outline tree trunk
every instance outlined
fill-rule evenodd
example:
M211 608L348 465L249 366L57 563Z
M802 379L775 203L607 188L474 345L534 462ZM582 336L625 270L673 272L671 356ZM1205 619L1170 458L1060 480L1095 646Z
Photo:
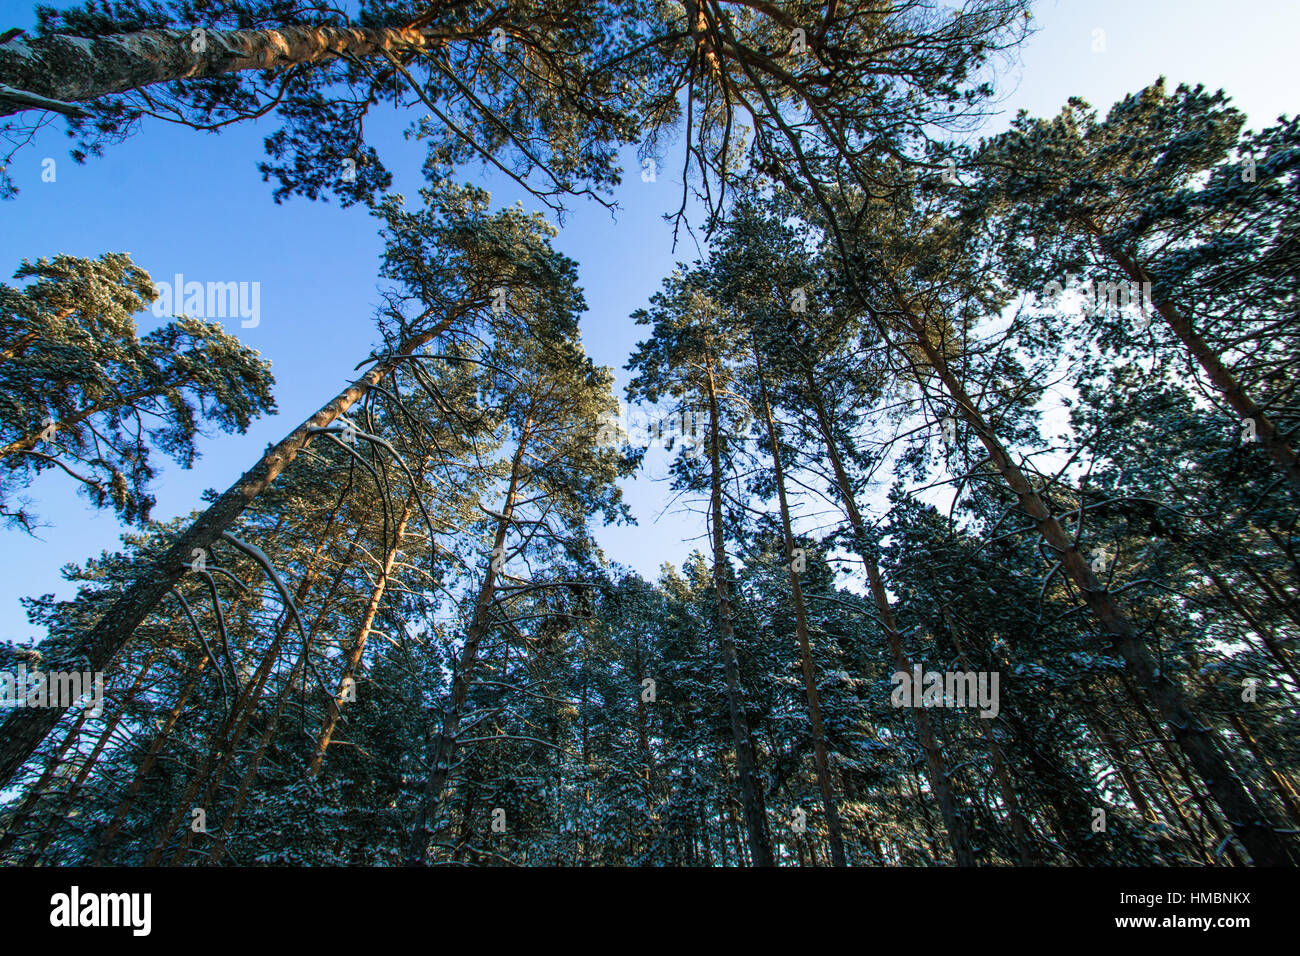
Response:
M308 649L299 649L298 657L290 671L285 688L279 696L276 707L269 718L256 748L240 781L231 806L222 821L219 833L209 851L206 865L211 866L219 865L229 840L233 834L234 826L245 804L249 790L255 780L262 760L273 737L285 707L291 696L289 692L300 671L305 666Z
M642 692L642 682L646 676L641 655L639 634L633 632L634 667L637 684L635 691L637 695L637 704L636 708L637 720L638 742L645 759L644 788L647 814L653 813L655 778L654 756L649 741L649 720L646 705Z
M344 667L335 696L328 702L316 742L316 746L307 771L308 777L314 777L320 772L325 755L341 713L341 707L346 697L349 679L354 681L391 575L399 554L405 530L417 508L420 490L417 486L411 490L394 535L393 544L386 554L379 576L365 607L355 640L345 655ZM414 472L417 482L423 479L430 458L425 458L419 469Z
M0 88L0 113L0 117L32 108L36 101L24 101L20 93L65 104L96 99L161 83L217 76L242 71L273 71L326 62L336 58L358 59L415 54L443 44L445 38L420 29L402 28L367 29L293 25L263 30L205 30L201 38L189 30L154 30L86 38L57 34L14 39L0 46Z
M812 656L805 601L798 572L793 567L794 538L785 485L784 472L779 443L763 371L761 354L755 341L754 353L764 415L768 432L784 538L786 569L790 584L791 600L795 612L796 635L799 644L801 669L807 696L809 717L813 738L817 778L826 817L832 866L839 867L847 866L841 831L841 823L832 784L819 693Z
M267 453L183 532L166 552L135 578L92 630L62 669L102 671L126 643L134 631L187 570L196 550L206 551L274 481L312 440L314 429L328 426L384 379L407 356L448 328L457 317L453 313L432 329L403 341L393 356L378 364L306 420ZM14 711L0 726L0 787L7 783L65 713L62 708L31 708Z
M805 373L820 431L831 462L842 503L854 534L855 544L867 574L872 595L895 667L902 671L910 672L911 668L878 565L866 541L866 530L833 436L828 417L811 369L805 366ZM930 786L939 803L956 863L962 866L974 866L975 861L963 823L959 816L949 780L945 761L934 739L928 716L921 707L910 708L917 736L925 755Z
M73 781L60 797L58 808L53 812L46 828L30 854L25 865L35 865L57 833L61 816L66 820L71 806L128 709L135 699L156 659L156 654L149 654L145 659L133 683L127 688L113 714L107 721L91 751L82 762Z
M190 695L196 687L210 658L205 653L199 660L192 678L178 696L167 717L153 738L130 785L117 807L113 817L100 836L92 865L100 865L115 839L144 783L150 774L160 752L175 725Z
M1085 717L1085 721L1100 741L1120 774L1126 789L1144 821L1151 823L1158 822L1158 818L1151 808L1132 768L1128 760L1123 755L1112 734L1106 728L1104 718L1097 714L1092 720Z
M63 756L74 741L80 738L82 729L88 717L90 708L83 708L74 721L63 739L49 756L41 776L29 787L22 803L9 820L4 833L0 838L0 858L2 858L15 841L52 781L57 771L62 765Z
M1017 497L1024 513L1032 519L1109 636L1127 671L1155 704L1177 741L1257 864L1264 865L1292 865L1296 859L1295 851L1233 773L1220 750L1212 730L1202 724L1190 710L1178 686L1163 673L1126 616L1090 568L1088 563L990 428L931 339L921 319L899 298L896 303L916 338L917 344L946 388L959 413L984 444L993 465Z
M1216 817L1214 805L1197 786L1194 776L1176 750L1162 732L1158 722L1150 712L1142 698L1127 675L1120 673L1120 679L1136 711L1140 713L1153 739L1158 741L1162 751L1179 776L1187 790L1200 808L1203 821L1201 831L1203 835L1207 824L1213 832L1215 842L1221 841L1225 834ZM1233 845L1228 843L1225 852L1240 865L1241 861L1236 855ZM1123 708L1116 707L1115 711L1127 727L1128 716ZM1130 734L1136 736L1136 731L1129 727Z
M730 586L730 567L726 554L723 522L720 435L721 424L713 362L707 362L708 398L710 417L711 506L714 587L716 598L718 637L723 659L732 735L735 747L740 794L752 865L763 867L775 865L761 789L756 778L756 763L746 724L731 613Z
M1300 798L1289 780L1269 761L1256 740L1239 716L1229 713L1228 718L1238 735L1267 774L1275 792L1285 807L1290 818L1296 826L1300 828Z
M1267 652L1292 679L1294 687L1286 688L1294 700L1295 690L1300 688L1300 677L1287 653L1278 642L1274 631L1262 623L1241 601L1232 587L1202 559L1197 555L1192 555L1201 569L1213 582L1216 589L1259 638Z
M1282 471L1293 491L1300 492L1300 462L1295 451L1257 403L1247 395L1240 383L1215 352L1193 328L1191 320L1166 299L1157 294L1152 283L1153 306L1177 336L1233 410L1244 419L1253 419L1258 443L1268 451ZM1134 283L1151 283L1151 278L1144 266L1106 242L1107 251Z
M406 866L426 866L431 822L443 800L456 752L460 722L467 699L480 642L487 632L495 594L498 571L497 555L504 555L504 548L517 496L524 455L530 437L531 425L529 421L522 431L512 462L509 484L493 540L493 549L476 600L474 612L458 661L452 685L450 698L443 711L441 728L432 740L424 792L409 837Z
M1203 825L1199 834L1183 809L1179 800L1145 745L1138 743L1136 746L1151 779L1155 781L1158 791L1164 802L1166 820L1177 819L1187 838L1186 845L1191 856L1199 856L1207 865L1213 865L1214 860L1206 846L1206 836ZM1099 714L1096 721L1098 726L1104 725L1104 717ZM1126 723L1126 730L1133 733ZM1125 720L1121 712L1121 721Z
M1001 746L993 729L993 721L977 718L976 721L989 747L990 758L1003 802L1006 807L1019 863L1026 866L1034 865L1036 853L1028 831L1029 820L1022 810L1019 797ZM967 671L975 671L966 653L964 645L952 620L948 608L944 606L942 613L954 646L958 653L960 666Z
M173 815L144 864L148 866L157 865L166 849L167 841L192 808L192 801L206 781L207 785L199 802L200 807L210 810L213 799L262 698L262 694L292 623L286 615L256 671L237 700L223 727L209 737L210 745L198 769L193 775ZM328 616L334 598L358 545L360 533L359 527L345 559L339 566L325 595L315 619L306 630L310 638ZM174 865L185 854L195 833L186 827L170 862ZM315 580L309 570L299 588L297 601L304 599ZM287 684L281 695L287 694L291 688Z

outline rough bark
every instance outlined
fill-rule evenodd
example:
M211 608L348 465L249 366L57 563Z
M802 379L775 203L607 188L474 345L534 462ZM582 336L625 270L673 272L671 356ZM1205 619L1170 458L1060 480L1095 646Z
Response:
M290 25L275 29L226 31L205 29L200 45L198 36L187 30L164 29L94 37L79 37L60 34L18 38L0 46L0 85L11 89L0 93L0 117L34 107L19 92L64 104L87 101L161 83L209 77L250 70L271 71L323 63L340 57L357 58L416 55L445 41L447 36L412 28L342 29L325 26Z

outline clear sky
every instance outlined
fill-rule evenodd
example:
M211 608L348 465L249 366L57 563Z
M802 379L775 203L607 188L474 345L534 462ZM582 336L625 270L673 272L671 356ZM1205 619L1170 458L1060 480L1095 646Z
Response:
M256 169L271 122L235 126L216 136L156 122L82 167L72 162L60 122L43 130L9 170L22 192L0 208L0 279L8 279L24 257L127 252L159 282L181 272L187 280L261 283L261 320L257 328L241 328L238 318L226 320L230 330L272 362L279 416L259 420L244 437L216 433L198 444L203 457L187 472L159 454L155 517L164 520L195 508L205 487L225 488L279 438L354 377L353 368L372 346L379 240L368 212L296 199L277 207ZM1036 33L1023 46L1000 85L1000 110L988 129L997 132L1017 109L1052 115L1074 94L1102 108L1164 74L1171 85L1186 81L1228 91L1256 128L1300 107L1300 3L1295 0L1041 0L1035 6ZM660 217L680 200L679 157L652 183L642 182L636 157L628 152L616 215L590 202L575 202L555 246L576 260L590 310L581 323L585 345L595 361L615 367L621 397L626 358L644 331L629 320L676 262L697 257L689 238L673 253L670 228ZM18 599L47 592L69 597L73 588L60 578L59 567L117 547L121 527L113 514L92 509L63 476L48 471L28 494L45 524L34 537L0 529L0 638L42 637L26 620ZM664 459L651 453L646 472L626 484L625 493L640 525L597 531L607 556L653 579L663 561L681 562L703 529L692 514L670 511ZM421 184L422 147L400 140L401 121L391 114L373 132L395 180L394 190L414 198ZM472 169L463 177L485 185L501 205L528 198L502 177ZM32 26L32 3L0 0L0 29ZM55 159L55 182L41 182L42 160ZM142 333L163 321L146 313L138 317Z

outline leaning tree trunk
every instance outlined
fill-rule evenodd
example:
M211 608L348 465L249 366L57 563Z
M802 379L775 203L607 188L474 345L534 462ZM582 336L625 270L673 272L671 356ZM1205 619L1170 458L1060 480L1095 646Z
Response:
M805 366L805 375L818 421L818 427L831 462L841 500L852 529L858 552L867 574L871 592L895 667L909 673L911 668L879 567L867 543L865 526L835 442L829 420L811 369ZM958 812L945 760L934 737L928 716L922 708L912 707L911 712L919 742L925 755L930 786L939 804L956 862L962 866L975 866L975 859L963 822Z
M1248 395L1239 381L1218 355L1193 328L1191 320L1152 286L1152 300L1155 308L1233 410L1244 419L1253 419L1257 442L1268 451L1295 492L1300 492L1300 458L1261 406ZM1141 264L1118 250L1110 249L1110 255L1134 283L1151 283L1150 273Z
M228 769L237 756L238 749L263 699L263 692L280 657L285 638L291 629L287 615L265 653L261 663L236 703L222 733L211 735L205 758L191 780L168 826L146 861L145 866L158 865L166 848L166 844L191 807L213 808ZM294 666L307 661L303 654L333 609L335 598L358 547L362 530L359 526L347 554L336 570L329 588L320 601L315 618L306 629L307 641ZM169 865L176 865L188 851L196 831L184 827ZM280 691L280 704L292 692L293 672ZM314 581L305 577L299 591L299 601L309 592ZM193 804L194 795L207 783L197 804Z
M1036 856L1034 844L1029 834L1029 819L1022 809L1020 799L1001 745L993 729L991 720L977 718L976 722L989 747L990 759L1012 831L1019 864L1025 866L1034 866ZM944 622L958 655L958 662L962 669L969 672L977 670L971 662L952 616L946 606L942 610Z
M198 685L204 669L210 658L205 654L199 660L191 679L180 693L152 740L126 792L117 807L112 818L100 835L91 865L103 864L106 855L116 838L127 816L158 758L159 754L170 735L191 694Z
M314 777L319 773L341 713L341 705L347 698L349 682L354 682L391 576L399 555L405 530L418 507L419 487L412 487L400 519L396 527L393 542L380 568L380 573L365 607L355 640L345 655L344 666L335 695L327 702L311 760L307 772L307 777ZM415 474L417 481L423 480L430 458L426 457Z
M272 448L178 537L169 549L133 580L68 660L64 669L102 671L144 619L180 579L198 551L206 551L295 459L311 440L315 430L328 426L377 385L406 357L450 327L456 317L453 313L432 329L404 340L395 352L341 392ZM7 783L66 712L60 708L31 708L14 711L0 726L0 786Z
M847 865L841 830L841 823L830 774L828 753L818 686L812 656L806 606L798 571L794 567L794 540L785 484L784 468L763 370L761 354L755 342L756 372L761 391L762 408L768 433L784 539L786 567L795 617L796 636L800 649L800 663L807 696L809 717L812 733L817 778L827 822L829 848L833 866L842 867Z
M83 759L75 777L59 799L57 808L52 812L45 828L28 856L25 865L36 865L57 834L62 824L73 821L75 814L71 813L76 798L95 767L117 728L135 700L156 660L156 654L150 653L144 660L131 686L127 688L113 714L106 722L89 754Z
M218 76L243 71L272 71L322 63L339 57L351 60L416 54L439 45L449 36L414 28L342 29L327 26L293 25L273 29L228 31L205 29L200 36L191 30L164 29L94 37L79 37L60 34L14 39L0 46L0 117L33 108L80 112L71 105L162 83Z
M727 695L743 811L753 866L775 866L767 824L763 796L756 779L756 762L746 725L732 621L729 583L730 567L726 555L723 521L720 440L720 417L713 366L711 361L708 366L708 394L710 418L711 498L714 590L716 595L718 637L723 658Z
M1135 628L1094 573L1081 552L1003 446L934 343L922 319L897 295L895 304L911 330L922 353L943 384L957 410L985 446L991 462L1020 502L1021 510L1030 517L1107 633L1130 674L1169 725L1173 738L1195 768L1232 827L1258 865L1293 865L1296 855L1266 812L1256 803L1226 761L1211 729L1202 724L1187 704L1177 684L1164 673L1141 640Z
M29 787L22 803L8 820L5 831L0 837L0 858L3 858L25 828L54 779L56 772L64 766L63 758L72 743L80 739L83 727L89 715L90 708L83 708L61 741L49 756L41 776Z
M457 747L457 739L481 640L488 631L499 569L498 556L503 555L516 501L526 447L529 443L531 420L523 430L513 457L509 483L493 540L493 550L476 599L474 613L458 660L449 700L444 709L441 728L432 740L424 790L409 837L406 866L426 866L427 862L430 825L443 801Z
M235 825L244 807L249 793L256 779L262 761L274 736L287 703L292 696L290 690L307 663L308 649L304 648L299 651L283 690L273 711L268 720L256 748L238 785L232 804L221 823L220 830L207 852L206 866L220 865L230 838L233 834ZM175 863L182 857L179 851Z

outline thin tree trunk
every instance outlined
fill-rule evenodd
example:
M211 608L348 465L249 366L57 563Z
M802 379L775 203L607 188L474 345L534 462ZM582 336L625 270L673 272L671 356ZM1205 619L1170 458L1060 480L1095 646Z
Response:
M1235 731L1260 766L1266 773L1275 792L1279 798L1292 822L1300 828L1300 797L1291 783L1272 763L1263 751L1258 742L1238 714L1230 711L1225 715ZM1211 680L1204 676L1197 666L1197 661L1193 658L1189 662L1201 685L1208 692L1213 693L1215 689Z
M793 567L794 538L785 485L783 462L764 375L761 355L756 340L754 349L757 374L773 462L785 547L785 560L796 624L796 636L799 643L801 669L807 696L809 717L813 738L817 778L826 817L832 865L839 868L847 865L842 839L840 818L832 784L819 694L811 649L805 601L798 572Z
M417 486L411 490L394 534L393 544L385 556L378 579L367 602L353 643L346 653L343 671L334 697L327 703L313 754L306 775L313 778L319 773L341 713L341 706L346 698L349 680L354 681L391 575L400 552L403 535L417 508L420 490ZM425 458L419 469L413 472L418 483L423 477L430 458Z
M181 796L168 822L160 832L154 847L142 865L149 867L156 866L160 863L172 835L194 808L194 799L206 782L213 778L215 765L215 780L209 784L198 804L199 808L209 809L215 787L219 783L240 740L260 701L262 691L280 647L278 639L267 652L257 674L248 684L227 721L208 738L209 744L203 759ZM192 839L193 830L187 829L172 857L172 865L183 855Z
M871 592L895 667L910 674L911 669L888 595L877 563L867 543L865 526L835 442L828 417L811 369L805 366L805 374L821 434L831 462L842 504L854 534L855 544L867 574ZM958 813L945 761L934 739L928 716L921 707L911 707L912 720L926 759L929 783L939 803L956 863L962 866L974 866L975 861L963 823Z
M182 691L158 731L154 736L128 789L119 803L112 819L101 835L92 865L100 865L115 839L144 783L150 774L160 752L175 725L189 697L197 685L210 658L204 653L196 666L194 675Z
M425 788L409 837L406 866L426 866L431 824L443 800L456 752L460 721L468 696L480 642L487 632L495 594L498 571L497 555L502 555L514 510L525 451L529 441L532 424L530 420L522 431L512 462L508 488L493 539L493 548L476 601L474 611L453 679L450 698L443 711L442 726L431 742Z
M157 866L166 848L167 841L192 808L191 803L203 784L209 781L199 805L207 808L236 753L240 742L262 699L262 693L291 626L287 613L253 677L249 680L222 728L209 737L210 744L203 760L187 786L171 818L145 862L145 866ZM309 636L317 630L329 612L333 598L340 585L358 545L360 534L359 527L345 559L339 566L315 619L307 632ZM186 828L172 858L173 865L183 856L193 838L193 831ZM315 580L308 572L300 586L297 600L302 601Z
M1235 714L1229 713L1228 719L1237 733L1260 765L1265 769L1275 792L1285 807L1292 822L1300 828L1300 799L1291 783L1268 759L1242 720Z
M917 803L928 840L926 850L932 864L939 862L939 858L935 851L935 847L940 842L934 828L931 818L930 811L920 784L920 776L915 767L909 762L908 769L912 795Z
M638 742L645 759L645 784L644 789L647 813L653 812L653 797L655 782L655 768L654 759L649 740L649 722L646 705L642 692L642 682L646 676L641 655L640 638L636 632L632 633L634 657L634 667L637 683L636 689Z
M286 705L291 696L290 689L305 663L308 649L299 649L298 657L291 670L284 689L279 696L276 707L269 718L254 753L250 758L245 772L242 776L230 808L222 821L220 832L209 852L206 865L214 866L219 864L229 840L234 831L234 826L245 804L249 790L255 780L261 763L275 732Z
M1225 831L1216 814L1216 806L1198 786L1194 773L1188 767L1179 752L1162 732L1159 724L1126 674L1120 673L1120 679L1136 711L1141 714L1153 740L1157 741L1169 764L1173 766L1184 786L1200 809L1202 843L1208 842L1203 838L1207 827L1213 834L1213 839L1216 844L1224 839ZM1123 708L1115 707L1116 712L1132 736L1138 732L1129 724L1129 716ZM1230 841L1223 852L1236 864L1241 865L1242 861Z
M710 358L707 364L708 397L710 418L711 505L714 589L716 597L718 636L723 659L732 734L735 746L739 785L752 865L764 867L775 865L761 789L756 778L756 763L746 724L731 614L730 567L726 554L723 522L720 435L721 424L713 362Z
M1152 810L1129 762L1123 755L1113 736L1107 729L1103 718L1098 714L1091 719L1085 717L1085 721L1100 741L1119 772L1132 801L1145 821L1151 823L1158 822L1158 818Z
M5 854L15 841L62 764L62 758L72 743L80 737L82 729L89 715L89 708L83 708L62 740L49 757L41 776L29 787L22 803L9 821L3 836L0 836L0 859Z
M34 865L52 841L57 832L61 816L66 820L72 802L80 791L109 741L143 684L156 659L156 655L151 653L145 659L133 683L127 688L113 714L106 723L91 751L79 767L75 778L59 799L59 804L38 842L29 855L27 865Z
M1199 855L1206 864L1212 865L1215 861L1206 845L1206 836L1203 825L1200 834L1196 830L1166 778L1145 746L1137 743L1137 748L1151 778L1156 784L1166 810L1166 818L1177 819L1187 838L1187 847L1192 855ZM1216 830L1220 837L1223 833ZM1121 721L1125 719L1121 713Z
M1277 641L1274 632L1260 621L1240 600L1231 586L1198 555L1195 560L1202 570L1213 582L1217 591L1233 608L1259 638L1268 653L1292 679L1294 687L1288 689L1294 698L1295 689L1300 689L1300 678L1289 656Z
M1245 393L1244 388L1215 352L1193 328L1191 320L1160 294L1152 283L1152 298L1154 307L1177 336L1233 410L1243 419L1254 420L1257 442L1266 449L1282 471L1293 491L1300 492L1300 462L1295 451L1261 407ZM1152 278L1144 266L1106 242L1108 252L1133 283L1150 283Z
M1022 811L1017 791L1001 746L994 732L992 719L977 718L976 721L989 747L990 758L1003 802L1007 809L1007 814L1017 852L1018 862L1024 866L1033 865L1035 861L1034 845L1028 833L1028 819ZM967 671L974 671L948 609L944 607L942 612L955 648L958 652L960 666Z

